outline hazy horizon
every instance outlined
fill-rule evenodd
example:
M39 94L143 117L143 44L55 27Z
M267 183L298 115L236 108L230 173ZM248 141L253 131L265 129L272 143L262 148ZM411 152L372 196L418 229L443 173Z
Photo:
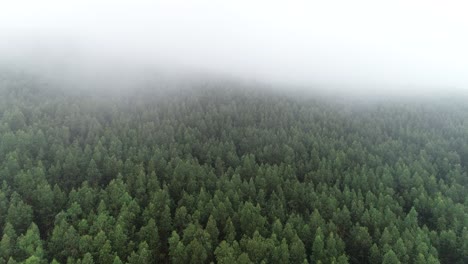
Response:
M122 78L122 73L127 71L127 77L158 71L174 74L193 74L223 76L287 87L293 86L305 89L328 89L332 87L342 92L395 93L443 93L447 91L468 91L468 34L462 34L468 25L468 20L463 11L464 3L435 1L396 1L376 3L372 1L328 1L324 3L305 1L281 2L253 1L219 2L213 1L157 1L153 3L141 1L60 2L50 1L33 2L19 1L14 3L4 4L0 12L0 37L5 40L0 43L0 61L2 66L35 71L39 73L78 77L83 76L98 76L102 79Z

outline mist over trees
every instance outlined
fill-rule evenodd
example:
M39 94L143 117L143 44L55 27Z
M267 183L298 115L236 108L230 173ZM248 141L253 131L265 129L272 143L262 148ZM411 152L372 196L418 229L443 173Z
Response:
M373 1L369 0L289 1L198 0L118 1L41 1L4 1L0 7L0 264L134 264L157 263L324 264L367 263L468 264L468 48L468 18L464 1Z
M140 88L119 93L93 89L80 90L28 76L4 73L0 79L0 263L307 263L468 263L468 199L466 195L468 184L468 109L465 98L387 100L371 103L345 97L335 98L252 88L230 81L165 82L153 80Z

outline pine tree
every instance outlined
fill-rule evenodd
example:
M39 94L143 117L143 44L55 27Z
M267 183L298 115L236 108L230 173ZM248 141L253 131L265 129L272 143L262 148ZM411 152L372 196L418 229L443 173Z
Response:
M236 231L231 219L232 218L228 218L227 222L226 220L226 225L224 229L225 238L228 243L233 243L236 238Z
M117 224L115 228L113 233L111 234L111 238L113 249L117 252L119 256L123 258L127 253L128 252L127 247L128 238L124 231L124 230L120 224Z
M98 255L98 257L99 263L106 264L112 264L115 256L114 255L112 252L112 249L111 244L109 240L106 240L106 241L99 250Z
M304 243L301 241L297 234L295 234L289 246L289 248L291 263L299 263L303 262L306 258L306 252Z
M211 242L212 247L215 248L218 243L219 232L217 227L216 222L213 216L211 214L206 225L205 229L208 234L209 234Z
M6 221L12 224L15 230L19 234L24 233L32 223L32 219L33 213L31 206L27 205L22 201L20 195L14 191L10 199L10 204L9 208L7 212Z
M136 251L132 252L128 259L128 263L131 264L149 263L150 257L150 253L148 249L148 246L146 242L143 242L139 244L137 253Z
M397 255L390 249L383 257L383 259L382 264L397 264L401 263L398 259Z
M172 263L179 264L185 264L187 256L185 252L185 247L181 241L179 236L177 232L173 231L171 236L169 239L169 256L171 257Z
M95 186L101 182L101 173L94 159L91 159L88 165L87 172L87 181L93 186Z
M236 261L236 255L235 251L226 241L222 241L219 245L215 250L214 255L215 253L217 263L222 264L226 264L235 263Z
M94 264L93 258L91 254L90 253L86 253L83 258L81 262L83 264Z
M313 243L311 259L311 263L325 262L325 253L323 237L324 236L321 227L317 228L315 238Z
M118 256L115 256L115 257L112 264L123 264L123 263Z
M206 249L200 241L196 239L194 239L187 245L186 250L186 256L190 256L189 261L191 263L205 263L209 257Z
M382 259L382 257L379 249L377 245L374 243L370 249L370 253L369 260L371 263L381 263Z
M2 259L5 261L9 259L9 258L13 253L13 242L8 235L9 234L4 234L0 242L0 259Z
M144 241L148 243L148 247L151 253L151 259L153 263L160 251L160 246L161 240L160 242L159 236L158 229L154 220L155 219L150 219L147 224L148 225L143 226L138 233L138 236L140 241Z
M266 220L262 215L261 217L260 209L259 205L255 206L250 202L246 202L242 208L239 214L240 225L241 229L245 235L250 236L257 230L261 232L263 231Z
M38 227L33 222L25 234L19 237L17 243L22 256L27 259L33 256L35 257L30 260L36 259L40 262L44 255L42 243L40 236Z

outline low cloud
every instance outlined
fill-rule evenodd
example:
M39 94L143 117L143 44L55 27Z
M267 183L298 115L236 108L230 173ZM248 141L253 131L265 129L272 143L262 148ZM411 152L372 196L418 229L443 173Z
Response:
M187 71L217 74L274 84L308 87L339 87L344 92L385 90L400 94L412 89L421 92L443 92L449 89L468 89L468 34L464 34L468 26L468 19L463 11L466 4L442 1L256 1L157 1L152 3L140 1L107 1L96 3L89 1L50 1L32 2L16 1L2 6L0 13L0 59L2 66L24 67L51 75L56 73L92 76L104 72L137 72L152 69L172 72Z

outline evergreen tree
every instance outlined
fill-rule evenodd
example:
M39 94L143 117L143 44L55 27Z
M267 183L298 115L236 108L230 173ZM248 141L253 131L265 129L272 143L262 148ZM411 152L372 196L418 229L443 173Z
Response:
M385 264L394 264L401 263L398 259L397 255L391 249L383 256L383 260L382 263Z
M43 248L38 227L33 223L32 223L26 233L18 238L17 244L22 256L27 259L32 263L33 260L39 262L44 256Z
M136 251L132 252L128 259L128 263L130 264L149 263L150 257L150 253L148 249L148 246L146 242L143 242L139 244L137 253Z
M323 236L324 238L324 235L321 228L319 227L316 232L315 238L313 243L311 259L311 263L317 263L322 262L322 263L326 260L324 248L325 246Z

